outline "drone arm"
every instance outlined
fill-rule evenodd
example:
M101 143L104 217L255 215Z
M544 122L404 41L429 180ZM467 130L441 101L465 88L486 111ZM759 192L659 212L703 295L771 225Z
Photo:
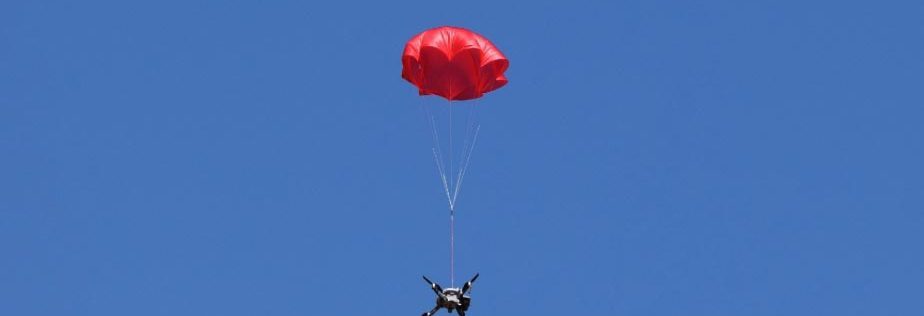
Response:
M422 314L421 316L431 316L435 314L440 308L440 306L438 305L436 306L428 312Z
M429 284L431 288L438 296L443 297L443 290L440 285L430 280L425 276L423 276L423 279Z
M479 277L479 274L477 272L476 275L470 280L463 285L462 292L463 294L467 294L470 291L474 281Z

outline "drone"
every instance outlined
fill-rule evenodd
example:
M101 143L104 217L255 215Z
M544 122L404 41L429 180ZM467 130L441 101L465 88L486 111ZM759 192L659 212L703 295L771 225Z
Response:
M445 308L450 314L455 310L459 316L464 316L469 307L471 299L467 294L471 289L473 282L478 278L479 274L476 274L472 279L465 283L461 289L457 288L450 288L444 289L438 284L429 280L425 275L423 278L428 284L429 282L431 289L437 294L436 306L428 312L423 313L421 316L432 316L441 308Z

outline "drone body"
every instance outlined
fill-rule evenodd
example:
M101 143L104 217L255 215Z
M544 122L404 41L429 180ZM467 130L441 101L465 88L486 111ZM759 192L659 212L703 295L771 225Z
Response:
M464 316L470 305L471 299L467 294L471 289L472 284L479 276L477 273L471 280L465 283L461 289L457 288L452 288L442 289L441 286L425 277L424 280L430 284L431 288L437 295L436 306L428 312L423 313L422 316L432 316L441 308L445 308L450 314L454 311L460 316Z

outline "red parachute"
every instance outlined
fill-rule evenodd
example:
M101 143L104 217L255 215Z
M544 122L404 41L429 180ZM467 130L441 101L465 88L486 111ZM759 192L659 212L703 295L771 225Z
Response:
M488 40L475 32L459 27L444 26L425 31L415 36L406 43L402 57L402 78L418 87L420 96L434 94L450 100L466 100L478 98L485 93L498 89L508 82L503 74L509 66L509 60Z
M456 27L444 26L427 30L413 37L406 43L402 56L402 77L417 87L420 95L438 95L448 100L451 106L421 104L426 116L433 141L432 153L449 208L450 236L450 282L454 288L454 229L456 202L471 160L480 129L477 119L475 102L452 104L453 100L467 100L480 98L486 93L501 88L508 82L504 74L510 64L507 58L487 39L469 30ZM465 124L453 124L453 111L454 107L467 112ZM454 128L456 135L462 136L461 141L453 141ZM441 141L440 135L446 135L446 142ZM462 314L464 307L455 307Z

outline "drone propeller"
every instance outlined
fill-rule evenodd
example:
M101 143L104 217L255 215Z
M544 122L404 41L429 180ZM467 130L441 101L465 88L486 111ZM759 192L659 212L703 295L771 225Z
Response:
M470 291L474 281L478 278L480 274L476 273L476 275L470 280L463 285L462 292L464 294L468 293L468 291Z

